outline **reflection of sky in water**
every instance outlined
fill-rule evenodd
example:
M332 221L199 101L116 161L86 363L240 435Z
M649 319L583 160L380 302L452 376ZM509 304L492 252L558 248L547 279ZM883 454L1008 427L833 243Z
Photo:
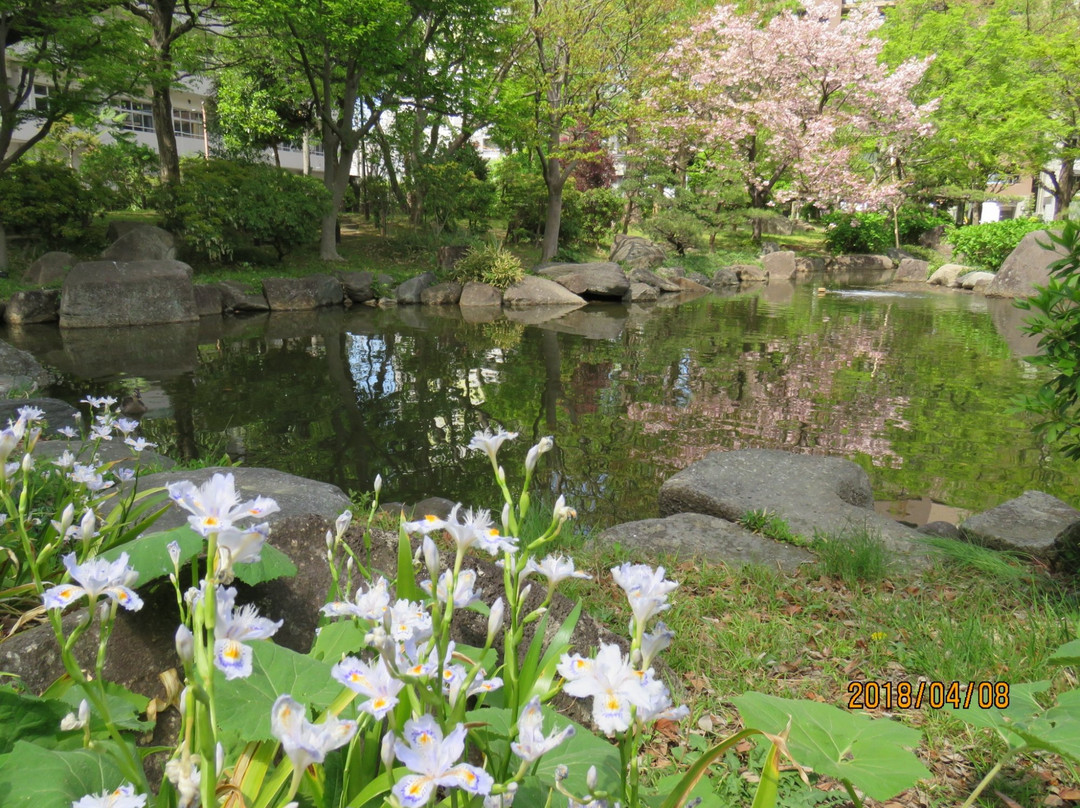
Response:
M397 389L394 372L387 373L387 364L392 360L385 340L381 337L347 333L346 341L349 371L354 383L354 387L359 396L365 398L373 398L394 393Z

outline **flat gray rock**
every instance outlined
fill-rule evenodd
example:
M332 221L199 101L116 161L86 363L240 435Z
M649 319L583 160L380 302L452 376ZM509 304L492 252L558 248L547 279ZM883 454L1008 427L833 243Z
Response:
M234 281L221 281L217 285L221 292L223 310L227 312L262 312L269 311L270 307L264 295L248 292L243 285Z
M929 262L915 258L902 258L899 263L899 268L894 280L904 282L909 282L926 283L929 269Z
M198 319L190 265L174 260L137 260L84 262L76 265L65 278L61 297L59 319L62 328L79 328L142 325L194 321Z
M425 305L457 305L461 298L463 288L461 283L452 281L448 282L438 283L421 290L421 303Z
M354 272L338 272L337 276L342 285L346 297L353 303L362 303L375 299L374 288L375 280L373 272L368 271L358 271Z
M22 279L24 283L39 285L45 285L63 280L77 261L71 253L60 251L49 251L33 262L23 275Z
M817 273L821 273L826 271L826 261L824 257L808 256L799 256L795 258L796 268L796 274L803 275Z
M791 572L800 565L814 560L814 556L805 549L766 538L724 519L699 513L681 513L664 518L644 520L617 525L602 532L593 540L600 546L610 546L617 543L635 558L652 562L660 555L675 555L681 559L703 560L738 567L748 564L758 564Z
M529 275L507 288L503 294L503 304L508 307L515 308L534 306L547 306L584 305L586 301L580 296L570 291L558 283L547 278Z
M222 290L217 284L201 284L194 287L196 310L200 317L216 315L221 315L224 309Z
M1027 491L1020 496L991 509L969 517L960 526L961 532L967 540L994 549L1007 550L1026 554L1053 563L1061 548L1057 544L1058 536L1080 521L1080 512L1057 498L1039 491Z
M469 281L463 285L458 303L463 308L481 307L486 308L500 308L502 303L502 292L497 288L491 285L475 281Z
M632 302L647 302L657 300L660 294L659 290L652 286L644 283L635 282L631 282L630 289L625 300Z
M556 264L545 267L537 271L537 275L555 281L571 292L586 299L603 299L620 300L628 293L630 282L621 267L613 262L595 262L579 264Z
M263 293L272 311L286 311L309 310L329 306L342 304L344 297L343 287L339 279L329 275L317 274L296 278L265 278L262 283Z
M662 264L666 256L663 247L642 237L624 235L620 233L615 235L609 261L622 264L628 271L638 269L649 270Z
M137 224L125 230L102 254L102 259L121 262L155 260L174 260L176 256L176 238L166 230L152 225Z
M958 277L954 284L957 287L969 290L977 290L984 289L995 279L995 273L984 271L976 271L967 273Z
M949 263L938 268L925 282L932 285L939 285L947 287L951 287L960 275L971 270L972 268L961 264Z
M763 257L764 270L768 275L770 280L788 280L795 276L797 269L795 252L788 250L771 252Z
M638 268L627 271L627 278L633 283L640 283L648 285L661 292L677 292L681 290L677 284L649 269L642 268Z
M17 390L29 390L47 386L52 380L52 376L34 358L30 353L19 349L0 339L0 394L5 395Z
M9 324L18 325L56 322L59 318L60 289L34 289L32 290L23 290L13 293L4 311L4 318Z
M735 273L740 283L759 283L768 281L768 276L762 268L751 264L739 264L734 265L729 268Z
M395 300L400 305L407 305L418 304L422 302L421 295L423 290L436 283L436 276L431 272L425 272L400 284L395 290Z
M828 262L828 271L880 271L891 270L895 266L891 258L885 255L853 254L833 256Z
M916 557L925 553L915 531L873 511L873 495L866 472L852 461L836 457L798 454L777 450L754 449L712 453L669 478L660 488L659 505L661 514L702 513L736 522L749 511L766 509L786 520L793 532L812 538L817 531L835 536L851 530L865 528L879 535L887 548L895 554Z
M10 421L14 422L18 417L18 411L24 407L31 406L43 410L46 426L42 434L42 439L48 439L52 437L56 430L68 426L78 429L80 422L78 418L79 412L76 408L64 401L52 398L32 398L30 399L18 399L0 400L0 429ZM39 447L45 445L39 442Z
M1025 235L1018 245L1002 264L984 293L989 297L1004 297L1008 298L1027 297L1035 294L1035 286L1045 286L1049 279L1049 265L1066 256L1065 251L1059 246L1050 244L1048 231L1036 231ZM1053 247L1053 249L1046 249L1045 245Z

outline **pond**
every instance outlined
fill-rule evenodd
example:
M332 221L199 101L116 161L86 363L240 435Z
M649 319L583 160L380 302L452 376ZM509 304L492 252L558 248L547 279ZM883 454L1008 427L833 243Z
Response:
M600 526L657 515L657 490L668 476L714 450L763 446L848 457L867 469L882 510L919 522L960 511L982 510L1034 488L1076 504L1080 496L1074 465L1039 443L1024 420L1007 412L1016 396L1034 389L1041 376L1022 358L1033 351L1015 331L1022 315L1004 301L945 291L858 287L857 283L819 293L820 279L645 306L596 305L563 314L544 307L497 316L421 307L336 309L202 320L197 324L119 330L25 327L2 336L63 373L49 394L76 403L86 395L122 394L138 387L148 408L141 431L170 456L236 459L336 484L347 492L369 490L377 473L384 478L383 499L411 502L433 494L485 507L498 503L485 456L463 450L475 430L502 428L522 434L499 455L513 481L527 450L541 436L553 434L557 447L541 464L540 484L550 498L562 492L588 525Z

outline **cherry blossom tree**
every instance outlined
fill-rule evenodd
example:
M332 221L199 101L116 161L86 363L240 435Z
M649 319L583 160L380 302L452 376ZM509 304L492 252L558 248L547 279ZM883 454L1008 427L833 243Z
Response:
M934 103L918 105L909 99L929 63L928 59L906 61L891 71L879 59L883 43L871 34L881 21L876 11L855 9L846 18L835 20L835 4L809 0L801 12L785 11L769 19L738 13L733 5L720 5L710 11L666 53L659 66L672 78L653 98L653 136L669 150L688 148L707 153L716 168L740 172L752 207L762 209L795 200L824 207L843 203L877 208L896 203L903 186L903 157L913 141L930 132L928 117ZM755 224L755 238L760 238L759 224Z

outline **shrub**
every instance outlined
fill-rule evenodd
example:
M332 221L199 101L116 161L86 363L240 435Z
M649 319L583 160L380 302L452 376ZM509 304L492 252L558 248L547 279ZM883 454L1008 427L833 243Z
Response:
M151 198L159 177L160 163L157 153L150 147L121 140L111 144L96 144L82 156L79 171L80 176L90 189L99 207L106 210L141 209L149 207Z
M77 239L89 224L94 208L92 195L83 187L75 171L62 163L54 161L18 162L0 177L0 220L10 235L17 235L50 244Z
M182 163L182 181L175 187L163 189L160 203L168 226L184 238L190 247L214 261L232 258L236 250L250 245L271 244L280 258L292 249L318 239L320 218L329 210L329 195L322 183L315 178L299 176L266 164L194 159Z
M582 192L579 198L580 224L580 240L592 245L597 245L610 239L614 224L623 211L623 202L620 196L609 188L597 187Z
M505 289L523 278L524 272L521 262L516 256L497 245L486 245L472 248L451 270L450 278L460 283L475 281L486 283L500 289Z
M1041 220L1032 218L1021 218L969 226L956 229L950 232L949 239L957 252L963 253L969 263L995 272L1028 232L1046 229L1046 223Z
M834 253L884 253L895 246L894 224L891 213L861 212L853 213L835 212L824 217L822 221L827 225L825 240L830 251ZM916 244L920 236L937 226L949 224L950 218L940 211L921 206L905 205L899 210L896 224L901 244Z
M495 201L495 188L486 178L486 169L479 171L469 160L446 160L425 166L423 170L423 181L426 187L425 217L431 222L437 232L447 229L454 229L459 221L464 221L471 232L480 232L485 229Z
M690 249L698 248L703 244L704 230L703 224L699 218L689 211L674 207L669 207L652 216L644 222L643 228L648 235L671 245L679 256L684 255Z
M496 184L498 191L496 210L507 222L506 241L510 243L536 243L543 237L546 221L547 198L548 194L545 182L535 168L527 164L516 154L500 161L496 168ZM583 235L583 224L581 204L582 193L578 191L569 181L563 190L563 204L558 244L565 246L571 244Z

